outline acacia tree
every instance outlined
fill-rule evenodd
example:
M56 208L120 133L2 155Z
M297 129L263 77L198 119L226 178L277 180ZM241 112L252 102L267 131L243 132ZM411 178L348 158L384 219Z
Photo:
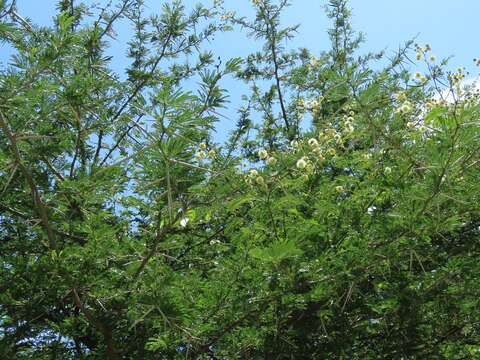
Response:
M284 41L293 39L296 27L282 28L280 17L287 1L254 0L255 19L240 18L216 0L211 8L200 5L188 10L179 0L164 4L159 15L146 16L142 0L122 0L101 9L63 0L58 3L58 14L52 27L39 27L20 16L14 2L0 2L0 39L16 50L0 77L0 290L0 353L4 359L145 359L223 359L420 358L456 359L476 357L480 347L478 299L479 181L479 102L474 87L463 86L464 71L447 72L447 61L437 62L429 48L407 43L380 71L372 63L385 58L384 53L357 55L362 38L352 30L346 0L331 0L326 11L333 23L330 49L315 56L311 49L287 50ZM237 126L226 143L215 143L211 136L222 107L227 106L228 91L221 87L222 78L233 75L251 87L240 110ZM241 28L264 45L260 52L221 62L203 46L216 32ZM114 72L106 50L119 21L129 21L134 29L128 52L131 62L124 74ZM412 51L427 71L410 76L406 66Z

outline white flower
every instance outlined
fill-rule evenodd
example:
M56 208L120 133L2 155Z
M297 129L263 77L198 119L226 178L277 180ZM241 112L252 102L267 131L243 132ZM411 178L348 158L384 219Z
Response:
M344 191L344 190L343 186L336 186L335 188L336 192L340 193Z
M264 183L264 178L260 176L258 176L255 181L257 181L255 182L259 185L263 185Z
M184 228L188 225L189 219L190 218L182 218L180 221L180 226Z
M271 166L275 165L277 163L277 159L274 157L269 157L267 160L267 164Z
M258 176L258 171L256 169L252 169L249 171L249 175L252 177L254 177Z
M412 108L409 103L405 102L400 108L400 112L405 113L411 112Z
M205 150L207 147L206 143L202 142L204 143L200 143L199 145L199 147L201 150Z
M299 144L297 140L293 140L290 142L290 146L294 149L298 148Z
M307 163L305 159L303 158L301 158L297 161L296 166L299 169L305 169L305 168L307 165Z
M318 147L318 141L314 138L310 138L308 141L309 146L314 147Z
M219 17L223 21L231 19L235 16L235 12L234 11L230 11L226 13Z
M386 175L390 174L392 171L393 170L389 167L385 167L384 172Z
M213 149L212 149L208 151L208 156L212 158L215 157L216 153L217 152Z
M374 211L375 213L376 207L374 205L370 206L367 210L367 212L369 215L373 215Z
M258 154L259 158L263 160L267 158L268 156L268 152L264 149L260 149L258 152Z

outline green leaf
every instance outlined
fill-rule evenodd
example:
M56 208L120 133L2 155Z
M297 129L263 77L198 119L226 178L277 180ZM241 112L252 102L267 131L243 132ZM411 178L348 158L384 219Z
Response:
M278 241L272 244L266 248L254 248L249 251L250 255L254 258L267 262L277 263L283 260L291 258L302 255L302 251L296 247L296 244L292 241L286 240L284 241Z

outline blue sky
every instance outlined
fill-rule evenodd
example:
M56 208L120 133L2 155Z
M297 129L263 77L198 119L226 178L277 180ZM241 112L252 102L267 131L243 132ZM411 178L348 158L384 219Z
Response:
M350 5L353 9L353 24L355 29L366 34L366 41L362 48L364 52L384 49L391 54L404 42L415 37L420 44L429 43L438 58L453 56L448 66L454 69L460 66L465 66L471 77L478 75L478 70L473 63L473 58L480 57L477 26L480 9L480 0L351 0ZM305 47L317 52L328 49L329 44L326 32L330 25L322 9L328 0L291 0L291 7L285 12L283 20L285 24L301 24L298 35L290 47ZM235 56L241 56L255 50L258 46L239 31L218 35L210 46L224 59ZM34 22L44 25L49 23L55 11L56 0L17 0L20 13ZM114 65L115 69L121 69L126 65L125 54L125 40L130 30L126 25L117 28L118 36L111 49L116 59ZM249 0L225 0L225 7L236 10L238 14L253 15ZM146 0L146 4L152 12L159 12L163 0ZM10 51L4 47L0 54L0 64L7 62ZM233 105L239 101L241 94L240 86L231 95ZM231 127L225 123L220 130L224 134ZM235 110L226 110L226 115L235 117ZM224 85L228 87L235 85L231 79ZM186 4L191 5L199 1L185 0ZM201 2L205 5L212 4L210 0ZM100 0L104 4L107 0Z
M393 51L404 41L417 35L419 42L431 44L434 51L440 58L455 54L452 66L468 66L473 70L472 58L480 56L477 25L480 12L480 0L350 0L353 11L353 26L367 35L367 40L363 50L376 50L385 48ZM285 23L302 24L296 42L300 46L322 49L327 47L326 29L329 25L322 9L328 0L291 0L292 5L284 16ZM55 0L18 0L17 3L21 13L38 23L48 24L55 10ZM245 40L243 35L234 34L218 41L218 46L227 52L237 53L242 50L248 50L250 42ZM234 9L243 14L252 14L249 0L225 0L226 7ZM157 0L146 0L147 5L154 13L164 1ZM198 1L186 0L187 5ZM200 1L209 5L212 1ZM1 60L5 61L4 55L0 55ZM229 41L236 38L238 41Z

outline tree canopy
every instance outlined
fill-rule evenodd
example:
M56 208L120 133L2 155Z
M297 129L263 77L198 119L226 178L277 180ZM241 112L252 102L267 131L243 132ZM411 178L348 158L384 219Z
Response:
M0 0L0 40L15 50L9 64L0 69L0 350L1 359L469 359L480 357L480 151L479 92L466 78L465 69L449 70L448 59L437 61L429 46L407 41L396 54L361 53L362 35L352 29L347 0L329 0L325 10L331 21L329 50L293 49L297 25L285 26L280 20L288 0L251 0L256 16L240 17L217 0L213 4L188 7L180 0L166 1L156 15L147 15L143 0L117 0L102 8L70 0L58 0L58 13L50 27L37 26L18 13L15 1ZM243 31L247 37L262 44L262 49L243 58L221 59L206 45L218 32ZM115 73L108 51L119 21L128 22L133 30L128 43L129 66ZM221 143L213 134L225 109L238 105L233 132ZM229 89L223 85L227 77L248 86L240 105L229 103ZM421 71L411 75L412 63Z

